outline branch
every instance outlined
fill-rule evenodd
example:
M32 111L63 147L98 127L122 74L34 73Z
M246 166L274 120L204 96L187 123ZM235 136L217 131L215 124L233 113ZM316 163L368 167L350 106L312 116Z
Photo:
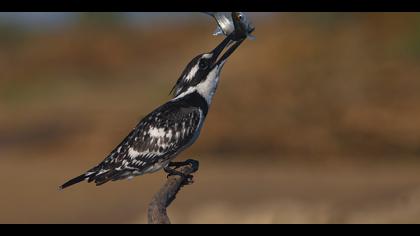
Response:
M166 210L175 198L179 190L185 185L193 183L192 177L188 178L187 177L198 170L198 161L193 160L189 160L190 163L181 167L176 170L183 174L183 176L179 175L172 175L168 177L166 182L161 188L154 196L149 206L148 211L148 224L171 224Z

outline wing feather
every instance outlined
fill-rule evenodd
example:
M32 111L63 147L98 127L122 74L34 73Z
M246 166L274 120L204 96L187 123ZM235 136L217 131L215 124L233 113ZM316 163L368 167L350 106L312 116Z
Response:
M96 173L90 176L89 180L98 184L102 184L110 180L114 180L127 177L129 174L126 172L141 174L154 171L154 165L167 160L186 148L196 139L202 122L203 116L201 110L196 107L172 101L163 105L142 119L124 140L97 166L89 171Z

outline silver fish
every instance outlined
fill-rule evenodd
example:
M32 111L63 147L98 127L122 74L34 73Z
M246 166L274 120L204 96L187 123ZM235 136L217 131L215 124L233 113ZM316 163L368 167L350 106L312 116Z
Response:
M215 36L219 35L223 35L227 36L234 32L235 38L239 39L240 38L244 38L246 37L252 40L256 37L250 34L255 29L244 13L240 12L232 12L229 17L223 12L203 12L211 16L215 19L218 26L213 34Z

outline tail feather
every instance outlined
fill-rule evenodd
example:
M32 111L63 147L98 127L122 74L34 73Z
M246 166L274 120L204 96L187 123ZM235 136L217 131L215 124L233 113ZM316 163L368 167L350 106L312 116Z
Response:
M81 175L70 180L65 183L58 188L61 190L75 184L85 180L85 179L89 177L88 175L84 174Z
M105 183L106 183L111 180L115 180L115 178L117 178L121 172L119 171L114 170L110 170L102 174L89 177L88 182L90 182L94 181L97 186L99 186Z
M76 184L85 180L89 183L94 181L97 186L101 185L111 180L117 180L123 172L114 170L101 171L100 168L96 167L83 174L68 181L59 187L59 191L70 186Z

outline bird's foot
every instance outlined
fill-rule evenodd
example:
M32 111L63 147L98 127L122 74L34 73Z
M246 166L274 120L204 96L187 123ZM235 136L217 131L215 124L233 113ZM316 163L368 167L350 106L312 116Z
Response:
M197 169L198 171L199 163L199 162L195 160L191 159L187 159L186 161L180 162L170 162L168 166L174 167L174 169L176 169L183 166L188 165L192 166L191 167L194 171L194 173Z
M182 177L184 180L183 185L187 185L193 183L193 175L189 174L187 175L180 171L176 170L177 169L184 166L189 165L192 169L194 171L190 172L192 173L198 170L199 162L195 160L191 159L189 159L183 162L170 162L168 166L163 170L167 173L168 173L167 177L169 177L173 175L177 175Z
M180 171L176 170L176 168L171 168L167 167L163 170L168 174L167 177L168 178L175 175L182 177L184 179L183 184L184 185L192 184L193 182L193 175L189 174L187 175Z

